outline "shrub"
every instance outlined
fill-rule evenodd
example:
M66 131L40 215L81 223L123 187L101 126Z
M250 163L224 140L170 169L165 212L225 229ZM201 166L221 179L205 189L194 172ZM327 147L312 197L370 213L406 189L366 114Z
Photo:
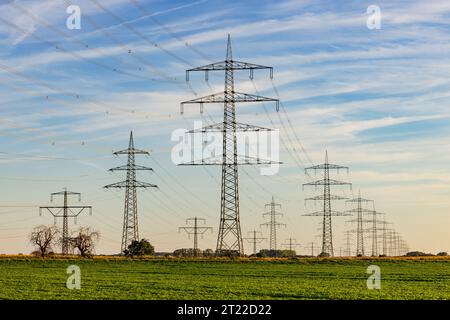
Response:
M125 256L131 256L131 257L135 256L150 255L154 255L155 251L153 246L149 243L149 241L145 239L141 239L140 241L134 240L132 242L124 252Z

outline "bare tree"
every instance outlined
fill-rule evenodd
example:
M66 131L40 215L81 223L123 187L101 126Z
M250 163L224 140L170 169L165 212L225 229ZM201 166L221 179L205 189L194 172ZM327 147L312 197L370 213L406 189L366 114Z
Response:
M90 227L81 227L72 236L69 241L71 247L78 250L82 257L87 257L91 256L94 250L95 246L98 241L100 237L100 233L91 229Z
M41 256L44 257L51 252L52 247L57 241L59 233L59 229L54 225L50 226L41 225L34 228L30 235L29 240L30 238L30 243L34 245L38 250Z

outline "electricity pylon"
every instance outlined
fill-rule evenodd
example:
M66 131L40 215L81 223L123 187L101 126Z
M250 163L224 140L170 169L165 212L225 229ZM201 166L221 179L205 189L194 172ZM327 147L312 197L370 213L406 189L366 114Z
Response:
M78 197L78 201L81 201L81 194L76 192L67 191L67 188L63 191L54 193L51 193L51 202L53 202L54 196L63 196L63 206L50 206L40 207L40 215L42 215L42 210L46 210L53 215L56 223L56 218L61 217L63 218L62 251L62 255L67 255L69 250L69 235L68 218L72 217L76 220L77 216L81 214L85 209L89 209L89 214L92 215L92 206L68 206L68 196L77 195ZM58 211L54 212L55 209L58 209Z
M206 231L211 230L211 234L213 230L212 227L200 226L198 224L199 221L203 222L204 225L206 222L206 220L202 218L194 217L195 218L190 218L186 219L186 224L189 224L189 221L194 221L194 225L192 226L179 227L179 231L184 230L187 234L190 239L190 235L194 235L194 255L197 256L198 244L198 235L202 235L200 236L203 237L203 235Z
M137 192L137 188L158 188L157 185L139 181L136 180L136 170L149 171L153 171L153 169L135 164L135 155L150 155L147 151L136 149L134 146L133 134L131 130L128 149L121 150L113 153L113 155L127 155L128 157L126 165L121 166L109 169L110 172L117 171L126 171L126 180L121 182L110 184L103 187L107 189L116 188L120 189L125 188L124 218L123 227L121 249L121 254L123 254L130 244L134 241L139 241L138 220Z
M186 71L186 80L189 81L189 72L204 71L206 82L210 71L225 71L225 81L224 92L217 93L187 101L181 102L181 113L184 113L183 104L199 104L201 114L203 110L203 103L224 103L224 113L223 122L207 126L199 130L193 130L188 133L223 132L222 154L208 159L194 160L180 165L222 165L221 194L221 205L220 220L216 251L218 255L243 254L243 243L240 222L238 176L238 165L245 164L265 164L280 163L247 156L242 157L237 154L237 131L271 131L271 129L263 128L237 122L235 104L239 102L262 102L273 101L277 102L277 112L279 108L277 99L269 98L245 93L241 93L234 90L234 70L250 70L250 79L253 79L253 71L259 69L269 69L271 79L273 75L273 68L255 64L233 60L230 36L228 35L226 58L222 61L191 69Z
M315 243L313 242L308 243L311 245L311 256L314 257L314 247Z
M348 171L348 167L328 163L328 154L326 151L325 160L325 164L317 165L310 167L304 169L306 173L310 170L321 170L325 173L323 179L303 184L303 187L308 186L315 186L313 187L323 186L323 194L315 197L304 199L306 200L319 201L323 201L323 209L324 210L303 215L305 216L323 216L322 237L322 251L320 255L327 256L333 256L332 224L331 217L334 216L347 216L348 214L332 210L331 205L331 200L341 200L347 198L331 194L330 190L330 186L349 185L351 188L351 183L330 179L330 170L338 170L344 169Z
M350 236L352 232L353 231L349 230L345 232L346 237L345 238L346 254L349 258L351 255L351 249L352 241Z
M297 240L292 238L289 238L285 240L287 242L282 244L282 246L289 248L289 251L294 251L295 248L301 244L297 243Z
M257 251L257 244L263 242L261 241L268 239L263 237L259 237L256 235L262 235L262 233L260 231L254 230L247 233L252 234L252 237L247 238L243 238L243 240L247 240L249 242L253 244L253 254L256 255Z
M357 234L357 241L356 256L365 256L364 248L364 244L363 221L364 220L363 216L365 213L369 213L373 211L363 207L363 203L367 204L368 203L372 203L372 206L375 201L362 198L359 190L358 197L353 199L347 200L346 203L356 203L356 208L346 211L348 213L357 215L356 221L357 223L356 236Z
M371 228L370 228L372 240L372 251L371 255L373 256L377 256L378 254L378 245L377 247L378 241L378 226L377 215L382 215L383 213L378 212L374 210L371 211L367 213L372 216L370 220L371 224Z
M263 213L263 217L268 216L270 216L270 221L267 222L260 225L261 226L266 226L270 227L270 250L277 250L277 236L276 229L282 226L286 227L286 224L279 223L276 221L276 217L279 216L283 216L283 214L279 212L276 211L276 208L281 208L280 204L275 203L274 197L272 195L272 199L271 203L265 205L265 208L270 207L270 211L268 212Z
M397 241L398 233L396 232L392 229L388 229L387 233L387 237L388 247L389 256L397 256L398 254Z
M387 256L388 255L387 248L387 230L386 226L391 223L386 221L386 217L385 219L386 214L384 214L384 218L383 220L379 220L378 223L382 225L382 251L384 256Z

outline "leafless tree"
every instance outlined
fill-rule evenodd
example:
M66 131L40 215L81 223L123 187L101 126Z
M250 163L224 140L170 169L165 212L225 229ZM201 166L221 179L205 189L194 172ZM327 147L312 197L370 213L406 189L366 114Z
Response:
M39 254L44 257L51 252L52 248L57 242L59 233L59 229L54 225L50 226L41 225L34 228L30 235L29 240L30 238L30 243L37 247Z
M91 256L100 237L100 233L91 229L90 227L81 227L75 232L70 239L70 246L75 249L77 249L82 257L87 257Z

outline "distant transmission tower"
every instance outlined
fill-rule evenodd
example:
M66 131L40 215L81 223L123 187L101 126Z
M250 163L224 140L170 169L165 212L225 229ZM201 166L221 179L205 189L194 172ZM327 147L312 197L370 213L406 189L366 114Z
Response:
M314 249L315 243L313 242L308 243L310 244L311 252L311 256L315 257L314 256Z
M388 247L389 256L397 256L399 255L398 248L398 239L399 235L396 231L392 229L388 229L387 233L387 237Z
M224 92L213 94L181 103L181 113L183 113L183 104L200 104L200 112L203 112L203 103L224 103L224 113L223 122L207 126L199 130L190 131L190 133L207 132L223 132L223 151L220 159L211 159L198 161L194 160L188 163L184 163L181 165L222 165L221 208L219 230L216 250L219 255L236 254L243 254L243 244L240 223L238 177L238 164L270 164L275 162L258 159L246 156L242 159L238 159L236 131L268 131L272 130L236 122L236 116L235 103L244 102L253 102L276 101L278 110L278 100L255 95L237 92L234 89L234 70L250 70L250 79L253 79L253 71L257 69L269 69L271 79L273 75L273 69L270 67L233 60L230 36L228 37L226 60L191 69L186 71L186 80L189 81L189 73L195 71L205 71L205 80L208 80L209 71L225 70L225 85Z
M283 216L283 214L279 212L276 211L276 207L281 208L280 204L275 203L274 197L272 197L272 199L271 203L265 205L266 208L270 206L270 211L268 212L263 213L263 216L270 216L270 221L265 223L261 224L261 226L269 226L270 228L270 250L277 250L277 236L276 229L282 226L286 227L286 224L279 223L276 221L276 217L279 216Z
M356 256L365 256L364 247L364 236L363 219L364 221L363 215L366 213L370 213L374 210L369 210L363 207L363 203L372 203L375 201L362 198L359 190L358 197L350 200L345 201L348 203L356 203L356 208L346 211L348 213L357 215L356 221L357 223L356 236L357 234L357 241ZM353 221L355 220L350 220Z
M40 207L40 215L42 215L42 210L46 210L53 215L56 223L56 218L61 217L63 218L63 224L62 247L62 254L67 256L69 249L69 237L68 218L72 217L76 220L77 216L81 214L85 209L89 209L90 216L92 213L92 206L68 206L68 196L74 195L78 196L78 201L81 201L81 194L76 192L67 191L67 189L61 192L51 193L51 202L53 202L54 196L63 196L63 206L50 206ZM57 213L53 211L58 210Z
M345 240L346 256L350 257L351 255L351 247L352 243L351 238L350 236L352 232L350 231L346 231L345 234Z
M190 238L190 235L194 235L194 255L197 255L198 245L198 235L204 236L203 235L206 231L210 230L212 234L212 227L200 226L198 224L199 221L205 224L206 220L201 218L193 217L195 218L190 218L186 219L186 224L189 224L190 220L194 222L194 225L192 226L179 227L179 231L185 231L188 235Z
M373 256L377 256L378 254L378 245L377 247L378 241L378 226L377 215L381 215L382 213L373 210L367 213L372 216L370 220L371 224L371 229L370 227L372 242L372 251L371 255Z
M290 249L288 250L290 251L294 251L297 246L301 246L300 245L298 242L297 244L297 240L292 238L289 238L285 240L286 242L282 244L284 246Z
M344 169L348 171L348 167L328 163L328 155L326 151L325 164L317 165L311 167L305 168L305 171L312 170L316 171L319 170L323 170L324 174L324 178L323 179L303 184L303 186L323 186L323 194L315 197L304 199L306 200L323 201L323 210L316 212L303 215L306 216L323 216L322 239L322 250L321 255L330 256L334 255L333 249L332 230L331 216L346 216L350 214L334 211L331 209L331 200L340 200L346 198L339 196L330 194L330 186L347 185L351 186L351 183L330 179L330 170L338 170Z
M384 216L383 220L378 221L378 223L382 225L382 255L386 256L388 255L387 248L387 230L386 226L392 223L387 222L385 217L386 215L385 213Z
M135 155L143 154L144 155L149 155L148 152L134 148L133 132L130 132L129 145L128 149L119 151L112 153L115 155L127 155L128 157L127 164L125 165L109 169L109 171L126 171L126 180L121 182L110 184L103 187L107 189L116 188L120 189L125 188L124 218L121 248L122 255L132 241L139 241L138 221L137 188L159 188L155 185L144 182L136 181L136 170L153 171L153 169L135 164Z
M257 251L257 244L263 242L261 241L268 239L266 238L257 236L263 234L259 231L254 230L249 232L247 232L253 236L247 238L243 238L243 240L246 240L252 244L253 244L253 254L256 255Z

